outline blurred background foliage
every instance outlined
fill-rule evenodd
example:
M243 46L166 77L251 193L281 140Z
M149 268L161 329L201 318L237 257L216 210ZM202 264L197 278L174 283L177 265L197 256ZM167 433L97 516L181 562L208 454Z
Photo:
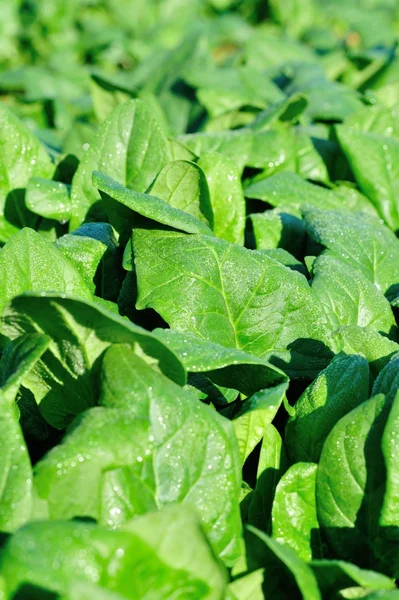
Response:
M399 25L399 3L395 0L228 0L55 0L7 0L0 3L0 99L15 111L54 153L70 152L79 157L97 124L103 120L114 106L130 97L147 96L172 135L204 130L232 129L244 125L269 104L276 101L279 89L288 95L298 91L307 95L309 105L306 114L310 124L341 120L361 102L383 101L388 107L399 103L399 59L397 49ZM328 90L330 108L323 104L323 90ZM270 81L277 89L264 89Z

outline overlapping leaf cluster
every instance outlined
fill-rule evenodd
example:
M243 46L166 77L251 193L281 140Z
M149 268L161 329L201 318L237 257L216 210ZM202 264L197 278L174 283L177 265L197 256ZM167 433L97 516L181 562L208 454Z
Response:
M396 318L399 301L399 58L396 47L399 30L399 6L396 0L233 0L67 0L11 0L0 5L0 302L1 324L0 405L0 598L83 600L216 600L396 598L395 582L399 577L399 338Z

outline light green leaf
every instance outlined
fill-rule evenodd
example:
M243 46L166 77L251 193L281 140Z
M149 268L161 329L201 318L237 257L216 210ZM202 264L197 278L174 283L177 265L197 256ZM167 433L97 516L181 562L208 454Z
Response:
M271 176L251 184L244 191L246 197L261 200L275 207L290 207L298 210L304 205L308 205L323 209L342 209L346 208L344 201L331 190L308 182L299 175L291 172L279 172Z
M189 150L199 157L208 152L215 151L232 159L241 173L244 168L250 161L250 157L252 152L253 138L253 132L245 129L235 131L205 132L184 135L177 137L178 141L187 146Z
M0 528L2 532L13 532L23 525L31 516L32 504L32 469L30 459L18 421L17 412L11 401L0 392L0 444L1 448L0 459Z
M306 225L308 232L314 240L326 247L325 254L338 258L344 263L358 270L389 298L396 293L394 287L399 280L399 241L393 233L376 219L365 215L356 214L352 215L336 211L324 211L313 209L306 209L304 212Z
M361 404L346 415L336 424L328 436L323 448L318 469L316 490L317 508L320 525L335 556L345 560L351 560L362 567L367 567L372 560L377 568L390 575L397 573L397 543L393 548L394 555L389 555L389 528L385 534L380 522L380 512L384 497L386 478L384 460L381 449L381 440L390 410L390 402L382 395L377 395Z
M251 184L245 188L245 197L262 200L275 207L287 207L298 210L305 205L325 210L350 210L355 209L359 210L364 209L364 211L375 215L376 213L371 203L366 201L360 206L357 204L353 207L353 201L350 197L339 194L332 190L308 182L297 174L283 171Z
M351 115L346 119L344 124L347 129L359 132L366 132L375 134L386 137L399 137L399 125L398 110L397 106L390 108L376 104L378 105L365 106Z
M8 541L3 553L2 570L11 595L24 583L42 587L61 594L67 598L82 598L80 590L84 592L83 598L91 599L118 600L124 598L135 600L149 600L153 598L168 600L173 596L178 600L222 600L226 584L226 575L215 559L194 516L185 509L172 508L155 515L150 515L138 519L123 530L111 531L90 523L72 522L33 523L22 529ZM73 595L73 590L80 591L78 596ZM151 580L151 593L147 587Z
M271 520L272 506L276 487L281 476L284 472L286 467L286 461L281 436L273 425L268 425L265 431L262 442L259 458L257 473L257 482L251 500L249 511L249 523L255 526L259 529L267 533L271 533Z
M399 139L376 134L356 131L341 125L337 130L340 144L350 164L360 189L372 202L387 225L395 231L399 228L399 207L397 199L399 192L399 170L397 165L399 156Z
M4 243L21 227L34 225L36 219L32 220L32 216L27 211L24 203L24 199L20 192L27 186L29 179L33 176L48 178L52 176L54 168L49 157L41 143L23 123L1 102L0 107L0 222L0 241Z
M25 373L31 370L40 357L49 345L50 339L46 336L37 334L29 336L23 336L6 347L3 353L0 364L0 448L0 531L5 532L13 532L23 525L31 516L32 504L32 480L33 476L30 458L19 423L19 413L14 402L21 381Z
M243 464L255 447L262 439L269 424L270 425L283 401L288 385L286 382L278 386L257 392L250 398L244 401L240 409L233 422L235 433L240 450L241 462Z
M313 274L312 291L322 304L332 329L345 325L356 325L369 328L387 334L395 327L395 320L389 303L378 288L358 270L346 264L342 260L328 254L319 256L315 261L312 268Z
M286 430L285 440L288 453L293 462L301 461L318 462L325 439L332 428L345 414L367 399L369 391L369 367L365 358L355 355L338 354L326 369L320 373L317 377L303 393L295 404L295 416L289 419Z
M153 332L175 353L188 372L193 373L206 373L207 377L219 385L235 389L248 396L266 388L274 386L286 379L286 375L281 371L266 361L241 351L212 343L188 333L182 333L168 329L157 329Z
M239 171L234 161L228 157L216 152L210 152L202 154L198 164L204 172L207 180L210 194L210 198L213 210L214 220L213 230L215 235L230 242L243 245L246 213L245 201L242 188Z
M0 252L0 313L10 300L17 295L27 291L67 293L78 298L89 300L92 296L91 291L82 276L60 251L49 241L31 229L25 227L9 241Z
M191 233L203 233L212 236L212 232L204 221L189 213L176 208L161 198L127 189L109 177L94 171L93 182L101 191L107 195L106 201L111 223L121 235L129 236L135 221L135 213L162 224Z
M37 177L32 177L28 183L26 193L26 206L34 213L48 219L53 219L64 223L69 220L71 212L71 204L67 185L60 182L50 180Z
M230 583L228 587L228 592L230 593L232 600L264 600L264 594L262 589L262 585L264 581L264 569L259 569L243 576Z
M202 169L194 163L184 160L178 160L167 164L160 172L152 184L147 191L150 196L160 198L175 208L192 215L213 229L214 218L208 185Z
M110 115L101 125L91 142L90 147L85 153L73 179L71 193L71 201L72 205L70 227L73 230L83 222L91 206L101 199L92 182L92 171L98 170L115 179L128 188L142 193L147 189L161 168L171 160L168 142L164 134L155 120L149 106L139 98L120 105L116 106Z
M97 239L85 236L71 234L67 234L57 239L54 246L63 253L63 254L75 267L85 281L88 288L94 293L95 289L94 279L100 263L108 247Z
M68 298L64 298L49 294L45 296L41 295L20 296L14 299L4 314L3 332L12 339L18 338L21 334L43 332L52 339L52 343L35 368L25 376L22 384L33 392L41 413L48 423L57 428L64 429L77 414L96 403L95 388L93 384L91 371L98 358L111 343L124 343L145 355L169 377L183 385L186 381L185 371L177 357L155 335L96 305Z
M183 501L196 510L216 551L229 565L237 557L241 527L238 502L241 483L237 445L231 423L148 365L126 346L114 345L104 353L100 400L102 406L86 411L64 439L37 464L35 470L35 487L40 498L41 512L45 501L50 519L70 518L87 515L112 526L114 513L121 514L121 493L115 485L113 500L108 485L106 498L108 511L106 519L102 505L104 477L110 469L123 467L141 480L151 492L158 507ZM128 514L129 505L124 504L124 520L133 516Z
M318 588L316 579L312 571L308 565L300 559L292 549L285 545L281 544L256 528L248 525L249 538L249 542L253 541L254 547L252 551L256 557L255 562L258 566L264 566L269 576L267 579L268 593L274 593L275 597L284 598L301 597L305 600L321 600L321 596Z
M272 511L272 530L274 539L292 548L298 557L305 561L308 561L321 553L321 542L319 532L319 527L316 510L316 477L317 465L312 463L304 463L298 462L290 467L280 480L276 488Z
M261 253L248 250L219 239L201 235L194 236L159 230L148 231L135 229L133 239L138 285L137 309L154 308L172 328L194 334L208 341L245 351L267 359L294 375L308 376L318 372L328 362L328 335L320 304L313 295L304 276L285 267Z
M387 364L395 353L399 351L399 345L395 342L369 328L364 328L356 326L339 327L334 334L334 339L336 343L337 351L342 351L348 354L358 354L364 356L369 363L370 371L374 379Z

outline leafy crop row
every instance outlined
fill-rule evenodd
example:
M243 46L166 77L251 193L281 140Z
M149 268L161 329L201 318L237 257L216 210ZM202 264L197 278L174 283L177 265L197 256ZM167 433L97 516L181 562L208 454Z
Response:
M394 0L6 0L0 6L0 600L217 600L398 598L399 559L399 239L399 58L396 47L399 31L399 3Z

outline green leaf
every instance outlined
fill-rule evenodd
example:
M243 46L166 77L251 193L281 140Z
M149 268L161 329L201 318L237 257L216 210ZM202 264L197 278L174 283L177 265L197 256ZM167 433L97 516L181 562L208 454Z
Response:
M243 403L233 422L234 428L240 451L241 463L243 464L255 447L262 439L269 424L270 425L283 401L288 385L286 382L278 386L257 392Z
M137 309L154 308L172 328L194 334L208 341L245 351L267 359L294 375L313 376L329 361L328 336L321 307L311 292L305 277L283 266L259 252L251 251L219 239L205 236L190 236L183 234L158 230L149 231L136 229L133 236L133 241L138 283Z
M308 561L321 553L321 545L316 508L316 477L317 465L312 463L304 463L298 462L290 467L280 480L276 488L272 511L272 530L274 539L292 548L300 559Z
M287 598L300 597L304 600L321 600L321 596L317 584L315 576L309 566L299 558L291 548L278 542L259 530L251 526L248 526L249 537L248 541L253 543L253 547L250 551L254 553L255 560L255 564L265 567L265 571L270 576L266 579L267 583L267 594L273 594L279 598Z
M60 182L50 180L37 177L32 177L28 183L26 193L26 206L34 213L48 219L53 219L64 223L69 220L71 212L71 204L67 185Z
M0 444L1 448L0 461L0 531L5 532L13 532L23 525L31 516L32 504L32 469L29 456L18 420L15 408L8 398L0 390Z
M267 533L271 533L271 522L272 506L276 487L286 467L286 461L281 436L273 425L268 425L265 431L263 438L259 457L256 486L252 495L249 511L249 523L255 526L259 529Z
M307 270L304 264L298 260L291 254L282 248L274 248L270 249L265 249L261 252L283 265L306 276L307 274Z
M167 329L157 329L153 332L175 353L188 372L193 373L206 373L207 377L219 385L235 389L248 396L286 380L286 375L281 371L266 361L241 351L216 344L190 334Z
M297 174L289 172L279 172L271 176L251 184L245 188L245 196L248 198L253 198L261 200L275 207L288 207L298 210L305 205L325 210L348 210L353 209L349 198L345 199L334 191L308 182ZM365 203L364 210L371 214L376 214L371 203Z
M235 131L207 132L202 132L180 136L176 138L198 157L201 157L204 153L213 152L215 151L233 160L241 173L244 168L250 161L253 143L253 133L249 130L242 129Z
M32 217L26 209L23 198L24 190L28 184L29 179L33 176L48 178L52 176L54 168L49 157L41 143L21 121L1 102L0 109L0 203L0 242L5 243L21 227L29 226L34 224Z
M104 477L110 469L123 467L141 480L151 492L158 507L181 502L192 506L198 513L215 550L229 565L237 556L241 528L238 500L241 486L237 443L234 436L232 424L151 367L126 346L114 345L106 351L103 361L100 400L101 406L84 412L64 440L35 466L35 487L40 498L40 512L47 504L48 517L54 519L90 516L112 526L115 514L125 521L135 515L129 513L130 506L122 501L123 491L115 485L113 499L107 484L106 506L107 516L102 505Z
M24 378L48 348L52 338L41 333L33 333L21 336L6 345L2 354L0 361L0 387L4 396L12 402L17 394L19 388Z
M290 121L300 116L307 106L307 99L301 94L293 94L293 95L279 102L272 104L258 114L254 121L253 121L247 126L254 130L259 130L266 129L276 121L278 120L285 121Z
M386 479L384 460L381 450L381 440L389 413L391 403L382 395L377 395L361 404L346 415L336 424L328 436L323 448L318 469L316 492L319 522L336 557L346 560L351 560L362 567L368 567L372 561L380 569L392 576L397 570L397 543L393 549L393 553L384 560L384 554L388 554L390 532L388 527L385 533L380 518L380 512L384 498Z
M264 600L264 595L262 590L262 586L264 579L264 569L259 569L237 579L229 584L228 589L232 600Z
M19 413L14 403L23 376L32 369L49 344L50 340L46 335L37 334L23 336L6 347L1 357L0 366L0 446L2 450L0 454L0 532L13 532L23 525L31 517L32 503L32 481L33 477L31 463L28 452L19 423Z
M318 462L325 439L333 427L344 415L367 399L369 390L369 367L365 358L355 355L338 354L325 370L321 372L318 376L302 394L295 404L295 416L289 419L286 430L285 440L288 453L293 462L301 461Z
M337 346L337 351L341 351L350 354L358 354L364 356L369 364L371 375L375 378L387 364L395 353L399 351L399 345L393 341L373 330L368 328L363 328L356 326L348 326L338 328L334 335Z
M399 154L399 139L371 133L359 132L341 125L337 130L340 144L349 162L361 191L370 198L380 215L388 226L395 231L399 228L399 206L397 200L399 189L399 171L397 166Z
M154 118L149 106L141 100L137 99L115 107L111 114L100 126L88 149L84 155L72 182L71 197L72 205L70 227L73 230L83 222L91 206L100 200L98 193L92 183L92 172L98 170L119 181L125 186L138 192L144 192L149 186L161 168L171 160L167 139Z
M205 174L209 189L214 218L213 230L215 235L230 242L243 245L246 213L245 201L243 193L239 170L232 159L217 152L209 152L202 155L199 160L199 165Z
M399 494L398 460L399 414L399 396L397 390L394 396L391 389L391 395L387 398L387 402L392 402L392 407L390 411L382 437L381 445L386 469L386 487L379 522L382 527L388 528L392 528L392 543L397 544L397 536L399 521L396 510ZM396 563L398 559L395 552ZM398 572L398 566L394 572ZM390 533L388 529L388 537Z
M392 580L380 573L374 571L362 569L353 564L338 560L325 560L313 560L310 565L317 579L320 590L323 596L327 598L343 589L357 585L362 587L364 591L367 590L367 597L369 597L369 590L387 590L394 589L395 585Z
M128 525L124 530L110 531L90 523L72 522L32 523L21 530L7 542L3 555L2 569L10 594L16 591L21 584L29 583L74 598L83 596L68 595L71 590L92 590L95 596L87 594L85 598L148 600L148 584L151 580L151 597L167 600L173 596L182 600L222 600L226 584L225 573L213 557L206 540L195 518L187 510L171 508L158 514L146 516ZM114 593L107 595L107 590Z
M302 220L295 210L283 208L269 210L262 213L257 213L249 215L252 223L256 249L265 249L282 248L296 256L302 257L305 249L306 233Z
M398 378L399 374L398 368L399 364L399 356L395 353L392 358L380 372L373 385L373 395L383 393L390 401L395 398L399 386L399 382Z
M389 108L376 104L378 105L365 106L348 117L345 121L345 127L356 132L366 132L375 134L386 137L399 137L399 123L397 107Z
M94 279L100 263L107 249L107 247L99 240L89 237L71 234L66 234L58 239L55 243L55 247L63 253L63 254L81 275L89 289L94 293L95 289Z
M49 241L31 229L25 227L9 241L0 252L0 312L3 311L8 302L17 295L27 291L67 293L78 298L89 300L92 296L91 292L83 277L59 250Z
M203 172L202 168L194 163L184 160L176 160L166 165L160 172L147 191L152 196L162 199L175 208L192 215L213 229L214 218L211 200L207 182Z
M346 208L342 199L336 196L333 191L308 182L299 175L291 172L279 172L271 176L251 184L245 188L245 196L248 198L253 198L264 201L275 207L291 207L298 210L305 204L311 206L324 209L342 209Z
M189 213L176 208L161 198L127 189L109 177L100 173L94 172L93 177L93 182L107 197L106 201L111 223L121 235L129 236L135 222L135 213L162 224L191 233L203 233L212 236L212 232L204 221Z
M12 339L18 338L21 334L43 332L52 339L51 345L33 371L25 376L22 384L32 391L39 406L41 414L53 427L64 429L77 414L96 403L95 389L92 379L92 370L98 358L110 344L121 343L136 348L137 352L143 353L169 377L183 385L186 381L185 371L177 357L155 335L96 305L69 298L41 294L20 296L14 299L4 314L3 332Z
M91 275L89 267L84 262L91 263L92 269L92 276L90 282L95 284L96 296L106 300L117 301L124 274L120 264L120 252L114 230L110 224L98 222L84 224L70 234L63 236L57 240L56 244L88 279ZM83 251L83 247L89 249L89 257ZM97 255L97 266L92 259ZM82 252L78 251L77 248L81 248ZM102 254L100 258L100 247ZM79 238L80 242L75 239Z
M394 287L399 279L399 242L394 234L377 220L367 216L345 214L337 211L324 211L313 209L305 209L304 214L308 232L314 240L326 247L324 254L338 258L344 263L358 270L389 298L396 293Z
M276 124L274 129L255 132L252 142L252 146L247 165L257 169L262 169L261 178L268 177L278 171L287 171L295 173L305 178L328 183L329 177L325 163L315 147L310 137L306 131L299 128L289 128L282 124Z
M312 290L323 306L327 317L333 329L346 325L356 325L373 329L380 332L389 334L395 327L395 320L389 303L378 288L358 270L346 264L342 260L328 254L319 256L314 263L312 269L313 273Z

